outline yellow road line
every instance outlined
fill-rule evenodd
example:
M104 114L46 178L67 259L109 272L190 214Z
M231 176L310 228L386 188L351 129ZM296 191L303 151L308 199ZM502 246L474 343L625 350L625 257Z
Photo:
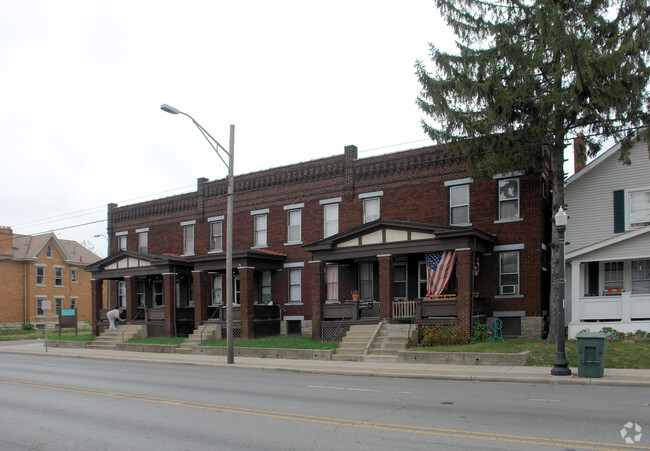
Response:
M582 449L598 450L627 449L650 450L650 448L641 446L561 439L552 438L490 433L448 429L391 424L368 421L333 418L238 407L179 400L142 395L115 392L111 391L20 380L0 378L0 383L12 384L53 390L66 391L83 394L106 397L184 407L271 418L331 425L416 434L454 437L463 439L484 440L556 447L564 447L577 446Z

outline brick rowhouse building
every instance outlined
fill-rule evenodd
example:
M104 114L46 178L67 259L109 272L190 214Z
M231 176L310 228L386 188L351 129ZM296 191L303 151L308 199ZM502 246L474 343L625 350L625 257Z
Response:
M439 147L429 147L358 160L356 146L346 146L344 154L243 175L235 177L233 247L235 336L246 338L276 333L303 334L320 340L333 323L389 320L457 324L467 337L476 318L497 317L504 321L504 333L515 336L542 337L548 299L550 225L547 163L540 150L541 172L513 172L475 180L468 175L465 157L448 155ZM98 325L102 303L102 281L110 280L110 307L125 306L127 320L147 323L150 335L183 335L209 321L225 321L225 226L227 179L212 181L199 177L195 192L120 207L110 203L108 209L109 256L87 268L93 275L94 325ZM455 266L442 295L426 298L426 253L455 251ZM351 302L353 290L359 290L360 302Z

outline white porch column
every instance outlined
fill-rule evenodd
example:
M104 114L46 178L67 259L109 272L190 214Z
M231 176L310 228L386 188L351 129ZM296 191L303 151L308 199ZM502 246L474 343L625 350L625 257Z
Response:
M626 291L621 293L621 322L625 323L626 322L631 322L631 291Z
M571 316L568 322L568 338L573 339L577 333L581 330L580 325L580 306L581 300L580 291L580 281L583 277L580 273L582 266L581 261L573 260L570 262L571 268L570 295L571 303L570 314Z

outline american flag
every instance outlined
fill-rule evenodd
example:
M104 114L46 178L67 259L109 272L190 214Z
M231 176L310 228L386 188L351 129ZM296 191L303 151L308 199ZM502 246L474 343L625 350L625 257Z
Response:
M440 294L446 287L453 270L455 262L455 251L444 251L425 254L427 283L427 296L435 296Z

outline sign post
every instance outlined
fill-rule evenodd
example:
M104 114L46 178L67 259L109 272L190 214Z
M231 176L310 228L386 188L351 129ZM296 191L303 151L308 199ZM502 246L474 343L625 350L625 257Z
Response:
M45 350L47 353L48 347L48 320L49 312L51 308L51 301L49 300L43 300L42 303L42 308L45 313Z

